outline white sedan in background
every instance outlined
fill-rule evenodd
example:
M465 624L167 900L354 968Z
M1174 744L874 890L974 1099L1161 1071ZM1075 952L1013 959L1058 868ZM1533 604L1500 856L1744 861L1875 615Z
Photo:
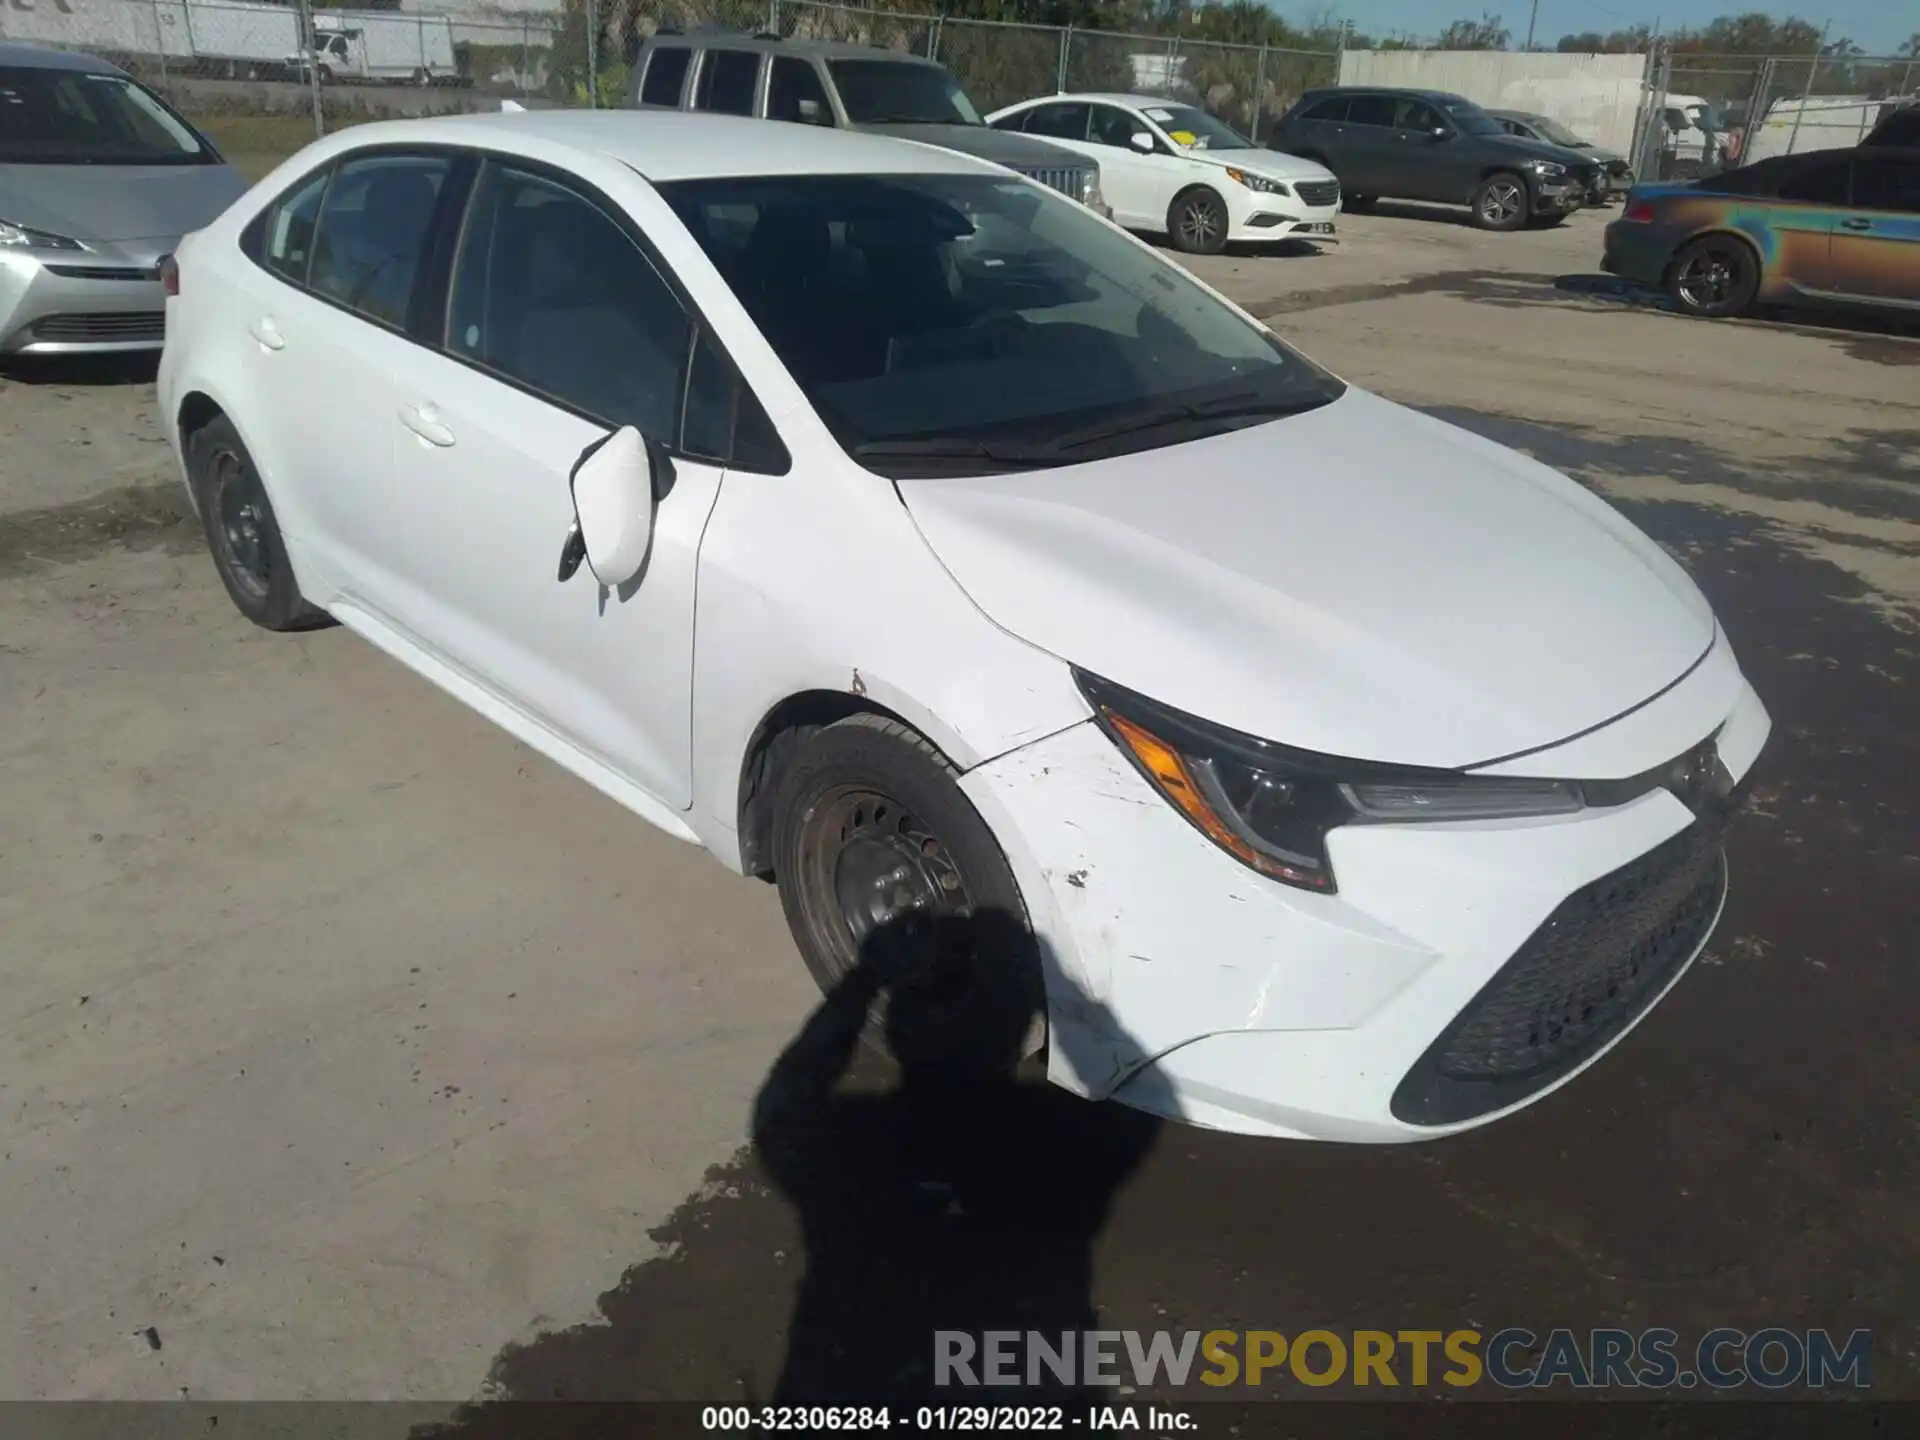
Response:
M1002 109L986 118L994 128L1032 134L1095 158L1101 165L1103 195L1117 223L1139 232L1167 236L1176 247L1190 253L1215 254L1230 242L1269 242L1291 237L1332 239L1341 198L1337 178L1319 163L1264 149L1196 106L1139 95L1083 93L1047 96Z
M180 246L172 263L159 400L218 573L240 613L274 631L337 620L658 827L777 887L803 960L836 1001L806 1033L829 1050L870 1022L906 1062L1010 1062L1044 1044L1053 1081L1193 1123L1258 1134L1370 1142L1418 1140L1478 1126L1540 1098L1614 1046L1682 975L1715 926L1727 887L1720 833L1770 727L1706 601L1678 564L1589 491L1524 456L1353 388L1315 365L1167 257L1067 199L982 160L897 138L680 113L549 111L370 123L316 142Z

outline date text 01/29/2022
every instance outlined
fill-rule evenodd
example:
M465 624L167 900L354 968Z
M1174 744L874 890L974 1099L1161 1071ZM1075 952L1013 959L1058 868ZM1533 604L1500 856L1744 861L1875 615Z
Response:
M886 1431L896 1427L913 1432L1135 1431L1152 1435L1193 1431L1194 1418L1188 1412L1149 1406L1090 1406L1082 1410L1053 1405L1019 1406L963 1405L920 1406L913 1409L870 1406L775 1405L771 1406L709 1406L702 1409L703 1430L742 1433L845 1431Z

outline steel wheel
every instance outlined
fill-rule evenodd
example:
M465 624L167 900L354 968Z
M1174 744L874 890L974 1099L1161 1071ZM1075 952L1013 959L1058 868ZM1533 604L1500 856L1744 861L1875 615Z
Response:
M216 541L217 557L234 583L250 597L265 601L273 582L273 549L268 540L264 492L254 471L232 450L222 448L209 457L209 482L214 508L212 531Z
M773 823L771 854L790 929L817 984L830 995L851 978L886 977L868 1011L867 1041L905 1063L1001 1054L1008 1062L1038 1049L1045 1038L1045 1003L1036 948L1018 886L992 833L959 788L951 765L922 737L884 716L855 715L808 736L786 764Z

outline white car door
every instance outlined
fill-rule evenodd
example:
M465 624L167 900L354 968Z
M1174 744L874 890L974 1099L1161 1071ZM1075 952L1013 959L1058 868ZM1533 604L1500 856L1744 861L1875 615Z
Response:
M386 407L397 492L418 542L410 628L436 657L675 811L692 802L690 714L695 579L699 542L722 481L726 437L707 438L733 419L733 371L710 345L694 346L697 327L622 206L579 178L498 156L480 168L446 302L443 347L421 350ZM637 581L607 592L584 566L563 583L556 576L573 517L569 474L585 447L629 423L670 453L670 482L660 487L648 561Z
M1168 152L1166 144L1139 115L1113 104L1097 103L1091 106L1089 151L1101 162L1102 190L1119 224L1135 229L1165 231L1174 197L1193 180L1197 163ZM1154 148L1143 152L1131 141L1135 133L1147 135Z
M391 415L394 370L419 352L402 333L451 159L446 153L383 151L343 161L300 183L267 213L246 247L255 264L235 271L257 402L246 409L251 439L268 479L281 525L300 547L310 589L376 614L391 614L409 583L410 546L394 520L389 428L371 417Z

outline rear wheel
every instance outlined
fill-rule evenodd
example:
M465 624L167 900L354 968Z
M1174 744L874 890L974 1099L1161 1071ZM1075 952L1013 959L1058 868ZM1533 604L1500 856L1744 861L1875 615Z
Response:
M869 1018L866 1041L904 1061L942 1061L988 1048L1011 1051L1009 1061L1036 1052L1044 1041L1044 1000L1038 957L1017 883L987 824L960 790L955 770L931 744L898 721L861 713L825 727L804 740L782 777L773 823L773 860L785 915L806 965L823 991L831 992L881 945L890 946L893 983Z
M1479 228L1496 231L1512 231L1521 228L1527 222L1530 204L1526 183L1522 177L1512 172L1497 172L1483 180L1473 195L1471 203L1474 222Z
M1681 249L1669 269L1667 289L1677 306L1685 313L1705 318L1718 318L1736 315L1751 307L1759 286L1760 270L1755 254L1742 242L1730 236L1714 235L1699 238Z
M1203 185L1179 194L1171 205L1168 218L1168 231L1176 248L1186 253L1215 254L1225 247L1229 222L1225 204L1219 195Z
M236 608L249 620L267 630L290 632L329 624L329 617L302 598L271 504L253 462L232 423L222 414L195 431L187 441L187 455L197 506L215 567Z

